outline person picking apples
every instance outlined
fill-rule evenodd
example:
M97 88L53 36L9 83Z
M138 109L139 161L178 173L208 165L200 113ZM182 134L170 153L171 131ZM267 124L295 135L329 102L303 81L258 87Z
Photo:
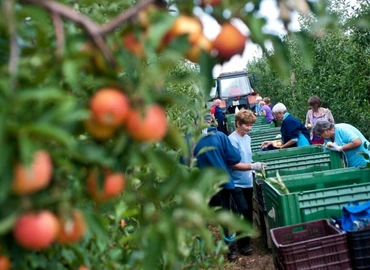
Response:
M370 155L370 151L365 145L369 146L370 144L369 142L359 130L352 125L343 123L339 124L333 124L326 120L321 120L316 122L315 126L313 128L313 132L317 134L321 138L325 140L325 148L331 151L335 151L343 153L344 161L348 167L356 167L365 166L368 162L363 155L357 155L358 152L362 152Z

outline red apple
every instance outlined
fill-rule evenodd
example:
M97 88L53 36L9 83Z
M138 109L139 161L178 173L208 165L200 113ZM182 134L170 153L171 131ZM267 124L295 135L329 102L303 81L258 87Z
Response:
M146 110L143 114L139 111L132 110L129 118L126 125L126 128L131 137L135 140L139 142L157 142L163 139L167 132L167 119L166 114L164 110L161 106L157 105L153 105L146 108Z
M45 210L38 213L31 212L20 216L16 222L13 232L14 237L17 243L21 246L27 249L34 250L38 250L46 248L50 246L56 238L58 233L59 227L57 218L49 211Z
M244 50L246 41L247 41L247 37L240 32L235 26L230 23L226 23L221 26L221 31L213 42L213 48L218 51L218 57L223 61L227 61L233 56L237 54L242 54Z
M13 192L19 195L31 194L41 189L46 187L49 183L52 177L53 167L51 158L48 152L41 150L34 153L34 156L31 164L27 165L19 163L15 165L13 172L13 177L12 188Z
M117 89L113 88L102 88L94 94L90 101L90 106L93 117L95 119L101 124L107 126L116 127L125 122L127 118L129 110L129 101L125 94L121 91Z

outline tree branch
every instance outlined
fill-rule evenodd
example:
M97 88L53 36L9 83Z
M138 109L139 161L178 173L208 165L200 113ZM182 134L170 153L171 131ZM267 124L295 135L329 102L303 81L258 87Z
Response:
M52 14L52 18L55 30L55 32L57 43L56 55L59 57L61 57L63 53L64 49L65 39L64 32L63 23L62 19L60 15L53 12Z
M14 0L9 0L4 3L4 6L5 4L4 12L8 22L9 28L8 28L10 39L10 54L9 59L8 70L10 78L10 86L12 90L16 87L17 83L16 79L17 75L18 64L19 56L20 49L19 48L16 35L16 26L14 16Z
M151 4L155 3L156 0L143 0L136 5L128 9L114 18L108 23L102 26L101 27L100 32L103 36L104 35L113 31L118 27L124 23L136 17L139 12L139 11L143 9Z
M21 0L21 2L35 5L40 6L48 10L53 13L58 14L63 17L68 19L78 24L83 26L89 34L89 35L93 36L99 33L99 30L100 26L87 17L77 12L71 8L62 4L53 1L45 0Z
M62 4L53 1L47 0L21 0L21 2L28 4L33 4L42 7L46 9L53 14L53 22L55 16L60 16L70 20L82 26L87 32L90 37L94 42L97 47L99 48L111 65L114 65L114 59L104 39L104 36L113 31L118 27L136 16L140 10L151 4L156 2L156 0L144 0L140 2L135 6L130 8L124 12L120 14L114 18L108 23L102 26L94 22L89 18L77 12L71 8ZM57 37L58 39L58 33L56 33Z

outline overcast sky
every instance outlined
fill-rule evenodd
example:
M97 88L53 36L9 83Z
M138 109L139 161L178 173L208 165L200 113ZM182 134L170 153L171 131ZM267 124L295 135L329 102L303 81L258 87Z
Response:
M261 56L261 51L259 47L250 41L248 39L243 55L237 55L232 58L227 62L222 65L218 65L214 68L213 72L213 76L216 77L222 72L227 72L241 70L245 69L246 65L248 61ZM267 25L262 29L266 32L272 33L278 35L282 35L286 33L284 29L283 24L278 20L279 11L276 5L277 0L262 0L260 7L260 16L267 18ZM207 37L212 40L216 37L220 30L219 24L210 16L205 14L199 9L194 12L201 18L204 28L204 32ZM233 21L233 22L243 34L248 34L248 29L243 22L239 21ZM290 25L290 29L294 31L299 29L298 18L297 14L293 15L292 22Z

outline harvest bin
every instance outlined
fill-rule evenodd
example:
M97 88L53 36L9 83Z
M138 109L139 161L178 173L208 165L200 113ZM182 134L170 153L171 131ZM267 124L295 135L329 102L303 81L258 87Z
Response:
M254 131L252 127L252 129L248 134L252 139L255 138L269 134L275 134L275 136L279 134L281 134L280 127L273 127L269 129L258 130L258 125L256 131L255 129Z
M334 269L339 270L352 269L348 252L345 234L330 224L327 219L321 219L319 220L288 226L273 229L270 231L273 244L274 260L275 266L279 269L293 270L300 269Z
M267 123L258 125L254 124L251 131L252 132L260 132L266 130L274 129L275 128L275 124L272 122L268 124L265 124Z
M287 157L304 155L316 153L324 152L324 147L321 145L309 145L311 146L294 147L281 149L266 151L254 152L252 158L254 162L259 162L257 161L263 162L267 161L270 159L286 158Z
M262 134L259 132L261 134L257 134L256 136L252 134L253 135L248 134L251 138L251 144L261 146L262 142L269 140L277 140L281 139L276 137L281 133L271 132L269 132L266 130L267 131Z
M282 157L278 158L268 159L266 160L267 166L265 169L266 177L276 177L276 173L279 172L280 176L306 173L320 171L342 168L342 163L339 152L331 151L329 152L319 152L303 155Z
M322 148L313 146L307 147L294 147L296 148L266 151L267 155L258 153L253 155L253 161L259 161L266 162L267 166L265 169L266 177L276 177L276 173L279 172L280 176L298 174L342 168L342 162L339 153L334 151L326 152L322 152ZM254 182L254 194L259 202L261 207L265 209L264 202L264 198L258 196L262 194L263 195L262 191L258 193L258 189L263 190L264 181L257 178ZM271 159L267 159L268 157L272 157ZM267 157L265 159L261 157Z
M265 141L279 140L279 138L276 138L277 134L271 133L267 133L266 135L258 137L251 137L251 145L252 153L258 152L261 151L261 144Z
M275 177L276 173L277 163L280 162L280 165L284 170L282 174L279 170L280 175L284 175L295 174L298 168L302 172L311 172L317 170L317 171L340 168L342 167L342 165L339 154L335 152L329 153L325 153L322 146L318 145L311 145L311 146L287 148L285 149L275 150L253 153L252 158L254 162L265 162L269 165L265 170L268 177ZM254 194L256 198L260 203L260 206L265 209L262 186L263 187L264 180L258 179L254 181ZM326 154L319 159L315 160L311 157L303 158L306 160L311 160L311 167L308 163L289 165L291 162L295 163L299 156L304 156L315 153L324 153Z
M265 116L256 116L256 121L254 125L261 125L266 124L266 120Z
M347 243L350 257L353 269L358 270L356 269L361 269L366 270L370 269L370 229L365 230L357 231L351 231L347 232Z
M281 177L290 194L281 194L277 188L267 182L264 183L263 188L267 212L269 229L294 224L325 218L332 216L338 217L342 217L342 207L348 204L348 202L355 200L361 203L368 201L370 197L370 169L350 168L339 169Z
M267 132L263 134L261 134L249 135L251 138L251 145L254 145L259 147L258 151L259 150L262 151L260 147L263 142L269 140L280 140L280 139L276 137L281 134L279 133L271 132Z

